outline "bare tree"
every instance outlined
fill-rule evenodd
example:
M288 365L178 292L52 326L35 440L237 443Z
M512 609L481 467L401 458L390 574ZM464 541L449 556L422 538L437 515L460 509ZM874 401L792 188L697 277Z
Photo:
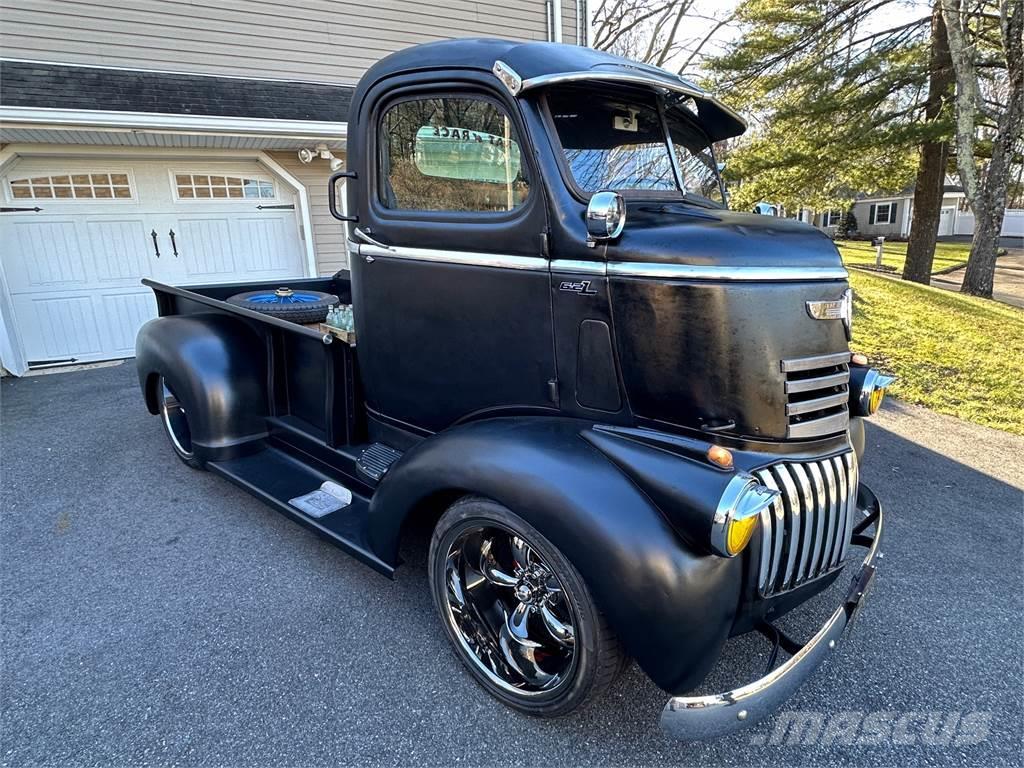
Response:
M956 83L956 127L955 131L957 167L966 198L975 215L975 229L962 292L991 298L998 239L1003 222L1015 149L1020 142L1024 120L1024 0L941 0ZM978 72L986 70L991 78L993 66L1005 69L1005 91L1001 105L984 98ZM976 157L979 153L979 125L987 120L992 135L990 156L979 170Z
M728 9L707 14L699 12L697 0L601 0L594 14L594 47L682 73L696 68L721 31L735 19L735 9ZM699 28L698 34L689 34L690 28Z

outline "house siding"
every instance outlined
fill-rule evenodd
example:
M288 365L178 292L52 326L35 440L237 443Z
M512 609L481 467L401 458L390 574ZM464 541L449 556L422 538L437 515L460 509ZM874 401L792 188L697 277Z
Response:
M501 37L524 40L545 40L548 34L546 0L507 0L503 2L448 0L440 5L404 0L379 0L371 4L344 1L312 0L281 2L266 0L18 0L3 0L0 46L5 58L253 77L354 84L368 67L384 55L414 44L458 37ZM576 0L563 0L563 42L577 42Z

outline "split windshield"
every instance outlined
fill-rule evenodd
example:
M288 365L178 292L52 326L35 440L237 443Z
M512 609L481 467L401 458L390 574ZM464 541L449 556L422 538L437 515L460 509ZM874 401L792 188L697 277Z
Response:
M659 103L655 96L631 95L616 96L605 89L598 91L589 88L565 87L548 90L547 101L565 159L577 186L586 193L608 190L658 197L695 196L720 205L724 204L717 167L706 137L686 119L683 106L673 104L670 100Z

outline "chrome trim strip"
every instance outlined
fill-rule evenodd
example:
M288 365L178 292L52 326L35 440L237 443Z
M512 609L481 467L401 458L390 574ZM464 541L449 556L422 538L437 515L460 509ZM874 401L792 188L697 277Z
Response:
M849 393L844 391L817 398L793 403L786 404L786 415L791 416L821 410L843 404L847 402L849 398Z
M549 262L545 258L491 253L441 250L403 247L392 247L384 248L368 244L360 244L359 249L360 255L381 258L397 258L401 259L487 267L533 271L549 271Z
M780 362L781 372L787 372L800 371L827 367L849 363L852 354L849 351L841 352L809 357L805 357L789 359L785 359Z
M607 273L607 263L602 261L568 260L555 259L550 262L550 267L552 272L579 274L596 275L605 276Z
M792 394L848 384L850 376L848 371L814 378L803 379L785 382L784 387L785 393Z
M821 267L733 267L709 265L705 266L663 263L639 262L609 262L607 266L608 274L623 277L649 277L662 279L703 280L729 282L787 282L837 280L848 280L848 273L844 268Z
M838 413L818 419L811 420L789 425L787 432L787 438L807 438L845 431L849 423L849 413L845 409Z
M800 536L801 550L794 580L798 583L806 580L810 571L810 556L811 546L814 535L814 524L815 508L809 479L806 470L802 464L795 463L790 465L790 471L797 481L800 491L799 501L802 513L801 538Z
M663 710L660 721L663 729L673 736L690 740L723 736L754 724L776 711L809 677L839 644L855 610L847 600L843 600L830 617L806 644L782 664L757 680L729 691L707 695L670 697ZM861 565L861 572L875 565L884 530L884 515L876 500L877 516L873 541Z
M771 545L773 533L772 528L772 510L770 506L761 511L761 545L759 579L758 585L760 593L764 593L771 564ZM767 486L759 474L758 479ZM774 508L775 501L772 505Z
M583 81L614 82L648 86L684 94L692 97L713 103L746 127L747 123L745 119L732 109L708 93L680 78L675 82L669 78L673 76L667 72L664 79L638 72L637 74L591 69L591 70L557 73L536 76L522 81L519 91L521 93L535 88L567 83Z

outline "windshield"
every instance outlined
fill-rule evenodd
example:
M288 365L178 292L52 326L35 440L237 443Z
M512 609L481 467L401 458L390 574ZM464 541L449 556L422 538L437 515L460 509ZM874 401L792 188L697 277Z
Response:
M577 186L586 193L604 190L653 193L658 196L678 196L680 192L699 196L717 204L724 204L717 167L706 137L683 116L683 108L679 106L664 109L665 120L654 96L648 98L634 95L618 97L607 92L576 87L552 88L548 93L547 101L565 159ZM681 178L677 180L670 152L674 152L676 164Z

